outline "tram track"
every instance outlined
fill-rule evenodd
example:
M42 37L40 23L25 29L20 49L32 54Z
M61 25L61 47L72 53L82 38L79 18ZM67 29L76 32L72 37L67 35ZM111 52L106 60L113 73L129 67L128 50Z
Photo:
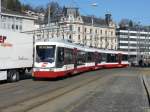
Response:
M21 101L17 102L12 105L8 105L4 107L0 108L1 111L0 112L26 112L39 106L48 102L56 99L60 97L77 89L91 83L96 81L99 80L105 80L103 79L107 77L111 77L113 76L105 75L101 75L99 76L95 76L89 79L82 79L82 82L81 80L77 83L76 83L69 85L70 86L65 85L62 87L55 88L54 90L48 91L44 93L39 94L31 98L31 97L27 99L25 99Z

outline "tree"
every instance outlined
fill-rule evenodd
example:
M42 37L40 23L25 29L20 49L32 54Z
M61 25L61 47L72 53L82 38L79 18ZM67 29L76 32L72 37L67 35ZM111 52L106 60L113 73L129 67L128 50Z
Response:
M44 21L47 23L48 23L48 19L49 7L50 9L50 21L54 22L59 20L62 13L62 7L56 2L50 2L47 6L46 10L45 17Z
M133 21L131 19L129 22L129 27L133 27L134 25Z
M21 12L21 8L22 6L20 1L18 0L2 0L2 6L6 9L8 9L14 11Z
M128 19L122 19L119 24L119 27L123 29L125 29L129 27L130 20Z
M6 5L7 1L8 0L2 0L1 3L2 7L5 8L7 7L7 3Z
M29 4L22 4L22 11L27 11L28 10L33 11L34 10L32 6Z
M46 9L42 6L38 6L34 8L34 11L38 13L45 13L46 11Z

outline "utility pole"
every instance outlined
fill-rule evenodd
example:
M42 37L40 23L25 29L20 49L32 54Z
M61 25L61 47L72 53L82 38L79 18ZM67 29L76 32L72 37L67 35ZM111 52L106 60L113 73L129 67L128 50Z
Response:
M48 25L50 28L51 16L50 18L51 14L49 13L51 13L50 9L51 11L51 7L49 3L48 10Z
M137 54L136 59L137 57L137 64L141 58L141 53L140 49L141 51L140 47L141 49L140 44L140 22L138 22L137 31L137 39L136 37L137 45L136 43Z
M98 40L96 41L95 42L96 38L95 40L96 36L96 35L94 31L94 17L93 14L91 19L93 20L91 20L92 24L92 37L94 37L94 41L95 47L98 47L96 43L98 42ZM92 3L91 6L95 8L96 7L98 6L97 3ZM94 36L94 34L95 34L95 35Z
M130 60L130 26L128 26L128 60Z

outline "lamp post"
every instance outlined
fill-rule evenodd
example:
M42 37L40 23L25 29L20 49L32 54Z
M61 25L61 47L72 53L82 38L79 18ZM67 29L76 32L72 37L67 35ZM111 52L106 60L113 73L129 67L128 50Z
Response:
M97 42L98 42L98 40L96 41L96 39L95 40L96 36L95 38L96 35L97 34L94 35L94 30L93 32L94 26L94 17L93 14L91 19L93 20L91 20L92 24L92 38L94 36L94 43L96 46L94 47L98 47L97 46L96 42ZM90 5L94 8L98 6L98 4L97 3L93 3Z
M49 3L48 10L48 25L50 28L50 24L51 20L50 21L51 17L49 16L51 16L50 12L51 13L50 9L51 11L51 7Z
M136 40L137 42L136 46L137 54L136 59L137 57L137 61L138 63L141 57L140 44L140 39L139 41L140 37L140 22L138 22L137 29L137 36Z
M128 24L128 59L130 62L130 26Z

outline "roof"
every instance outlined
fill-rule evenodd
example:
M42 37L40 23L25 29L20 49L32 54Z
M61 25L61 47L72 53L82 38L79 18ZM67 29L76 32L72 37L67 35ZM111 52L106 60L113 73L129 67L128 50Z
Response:
M121 28L121 27L116 30L126 30L133 31L137 31L150 32L150 26L134 26L132 27L125 27Z
M92 22L92 18L93 20L93 25L98 26L108 26L107 21L106 23L105 19L92 17L93 16L81 16L83 20L84 24L90 24L91 26Z
M70 14L68 13L72 13L75 17L78 17L80 15L78 9L79 11L79 8L73 7L65 7L64 6L63 11L64 16L68 16Z

